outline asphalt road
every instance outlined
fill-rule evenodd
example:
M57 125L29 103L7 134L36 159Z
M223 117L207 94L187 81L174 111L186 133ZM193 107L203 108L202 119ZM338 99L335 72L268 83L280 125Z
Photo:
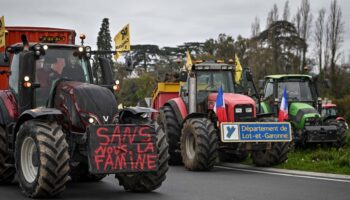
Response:
M154 192L145 194L137 193L125 192L122 187L118 186L118 182L112 175L97 183L73 183L69 184L67 190L61 195L59 199L82 199L86 200L95 199L100 199L107 200L112 199L121 200L125 199L130 200L149 200L155 200L159 199L166 200L234 200L279 200L288 199L295 200L299 199L306 200L319 200L328 199L337 200L343 199L350 200L350 183L346 182L284 176L235 170L233 169L216 168L210 172L189 172L180 166L170 168L167 179L164 183L163 186ZM0 200L13 200L26 199L21 192L17 185L11 185L9 186L0 186Z

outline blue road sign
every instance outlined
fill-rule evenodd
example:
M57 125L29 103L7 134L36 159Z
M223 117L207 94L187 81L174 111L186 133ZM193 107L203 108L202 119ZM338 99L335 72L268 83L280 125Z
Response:
M278 142L276 141L283 142L287 142L292 140L291 126L289 122L257 122L253 123L253 122L249 123L245 122L239 123L234 123L226 122L221 124L221 138L222 142Z

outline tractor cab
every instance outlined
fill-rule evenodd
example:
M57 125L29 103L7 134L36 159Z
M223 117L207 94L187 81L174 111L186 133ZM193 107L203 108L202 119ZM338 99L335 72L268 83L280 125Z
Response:
M224 93L235 93L234 78L234 66L215 62L202 62L202 63L194 65L190 74L190 77L186 81L186 82L181 88L181 96L186 104L188 105L189 100L189 96L194 95L196 99L197 103L197 111L204 113L208 111L208 99L212 99L211 96L216 95L221 86ZM190 78L195 78L195 89L193 91L189 88ZM211 101L211 103L211 108L213 105Z
M278 106L281 101L282 96L284 88L286 88L288 101L289 104L300 102L298 103L305 103L316 108L318 107L318 97L317 90L315 84L312 80L311 76L305 75L272 75L265 78L265 82L263 100L266 104L262 105L263 112L277 112L279 107Z
M321 113L322 99L319 97L315 79L308 75L298 74L289 74L285 75L282 74L278 75L270 75L265 77L263 101L261 103L261 113L273 113L277 118L284 88L286 87L288 107L288 116L293 128L293 140L297 146L305 146L311 143L330 143L337 147L341 147L345 144L346 138L345 126L335 119L331 118L322 118Z

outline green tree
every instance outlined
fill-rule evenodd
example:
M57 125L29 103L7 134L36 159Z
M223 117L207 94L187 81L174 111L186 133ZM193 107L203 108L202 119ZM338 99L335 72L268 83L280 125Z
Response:
M108 18L104 18L101 25L100 30L98 34L97 41L97 49L103 51L111 51L112 49L112 41L110 33L109 24L109 20ZM112 55L110 54L105 54L101 56L103 56L111 61L112 64Z

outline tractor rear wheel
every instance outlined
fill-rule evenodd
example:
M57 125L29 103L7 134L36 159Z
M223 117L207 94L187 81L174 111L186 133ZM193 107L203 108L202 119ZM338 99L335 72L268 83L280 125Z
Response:
M284 162L288 159L289 146L289 142L273 142L275 143L271 143L271 149L253 151L251 155L252 157L253 162L256 166L267 167L276 165L280 164Z
M71 168L70 174L72 181L77 182L98 182L102 180L102 179L106 177L106 175L102 174L92 174L90 173L88 168L88 164L84 163L79 163L78 165L73 167L74 166L69 167Z
M129 191L138 192L150 192L160 187L162 183L166 178L166 173L168 170L168 162L169 158L167 138L164 132L163 127L159 126L156 126L157 141L158 151L158 171L154 172L139 174L130 174L116 175L119 181L119 184L123 186L125 190Z
M0 128L0 185L7 184L11 183L13 180L16 172L14 166L9 164L9 155L7 147L6 134L5 130L1 127Z
M209 120L205 118L192 118L194 119L189 119L185 122L182 130L181 143L181 153L184 166L188 169L192 171L200 171L211 170L215 163L218 156L218 141L215 129L213 123Z
M160 115L161 119L159 120L161 123L160 125L164 126L164 130L169 144L169 153L170 157L169 161L169 165L178 165L182 164L182 161L180 147L180 140L181 134L180 125L177 120L175 113L171 107L166 105L162 108L163 113L162 114L164 115Z
M339 121L335 119L331 119L326 121L326 124L331 125L333 125L337 127L337 131L336 135L337 137L337 141L333 143L333 146L337 148L339 148L343 147L346 143L347 134L346 127L345 123L341 121Z
M19 183L22 190L26 196L34 198L41 197L52 197L57 195L64 191L66 182L70 180L69 175L69 160L68 145L65 138L65 135L62 131L60 126L55 122L50 122L35 120L29 120L21 126L17 136L15 147L15 164Z

